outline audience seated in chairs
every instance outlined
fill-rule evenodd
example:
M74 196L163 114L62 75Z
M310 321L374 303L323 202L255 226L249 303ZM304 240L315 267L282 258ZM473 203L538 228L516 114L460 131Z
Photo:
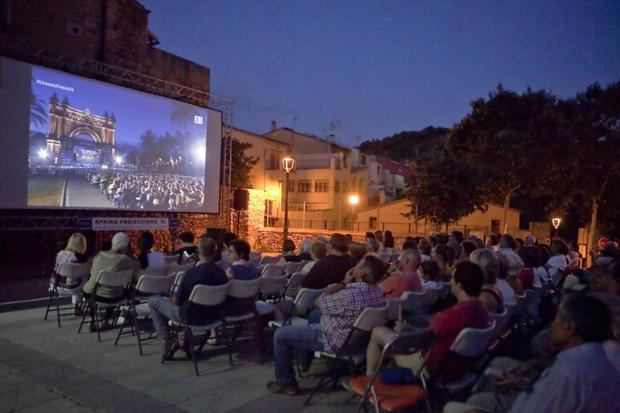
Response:
M166 265L164 256L161 252L153 250L155 243L154 235L149 231L143 231L138 238L138 248L139 252L137 257L140 264L140 268L150 270L162 275Z
M326 256L327 252L326 247L324 243L316 241L312 243L311 252L311 256L312 260L304 265L301 272L307 274L314 266L318 262Z
M470 257L470 261L478 265L483 271L485 279L479 298L489 313L502 313L504 310L504 302L502 293L498 288L496 284L497 278L499 271L499 263L496 254L488 249L484 248L475 250Z
M203 235L198 242L199 261L196 266L188 270L183 277L181 283L175 293L170 299L160 296L154 296L149 299L150 312L157 335L164 340L164 358L170 358L176 349L172 348L174 342L168 328L168 320L179 322L185 320L194 325L208 324L219 317L219 309L191 306L188 300L194 286L199 284L213 286L226 284L228 280L224 271L214 261L218 249L216 241Z
M348 250L348 240L344 235L337 233L332 235L327 246L328 250L327 254L323 259L316 263L301 283L302 288L308 288L319 289L327 287L328 285L342 282L348 270L353 267L351 257L347 254Z
M426 261L421 263L418 270L421 275L423 289L438 289L442 287L442 284L440 280L440 271L439 267L437 263L433 261Z
M50 291L57 285L63 285L66 289L71 289L79 287L84 280L76 279L63 279L56 273L60 270L60 265L66 263L83 263L87 262L89 258L86 253L87 247L87 241L83 234L79 233L73 233L70 237L65 248L57 253L55 263L54 272L50 280ZM82 315L80 303L81 291L76 289L76 293L72 295L72 302L74 309L74 314L78 316Z
M352 241L349 245L349 253L351 257L352 265L357 265L361 260L368 252L368 250L365 244L357 243Z
M427 349L410 356L396 358L397 364L401 367L411 368L415 374L423 374L430 376L440 371L447 380L460 377L470 366L469 361L452 356L449 351L450 347L457 336L464 328L486 328L489 324L489 314L478 298L484 281L484 274L479 266L470 262L460 262L456 266L451 282L451 290L458 300L457 304L435 315L431 322L430 329L436 338L431 352ZM366 374L371 377L377 368L381 368L377 364L380 359L382 349L388 341L398 334L398 333L386 327L376 327L373 331L367 351L367 365ZM424 372L421 371L425 358L426 362Z
M234 233L230 232L226 232L222 237L220 248L220 252L216 258L216 262L223 261L228 261L228 251L233 241L238 239L238 236Z
M283 243L282 247L282 251L281 258L277 264L282 266L289 262L299 262L303 259L301 257L295 254L296 247L294 242L290 239L286 239Z
M226 269L226 274L228 278L240 280L252 280L260 277L261 273L260 269L250 261L249 257L250 253L250 246L246 241L240 240L235 240L231 242L228 251L228 260L232 265Z
M368 307L382 307L385 303L382 292L377 284L384 277L386 269L385 265L379 258L372 256L367 256L358 265L348 278L342 282L329 288L318 300L318 308L321 314L320 323L303 326L285 326L278 329L274 336L275 373L276 381L268 382L268 389L274 393L285 393L293 396L299 391L293 368L293 353L297 351L302 362L308 363L313 351L324 351L336 353L343 344L352 328L355 321L361 312Z
M196 245L194 245L194 235L191 231L187 231L179 234L178 239L179 237L177 248L173 255L178 255L177 263L182 265L194 262L198 260L198 249Z
M402 294L407 291L419 292L423 291L422 283L417 271L420 261L419 253L415 250L406 250L401 254L399 263L400 271L392 272L380 285L386 299L390 298L397 299L401 298Z
M312 249L313 241L309 239L304 239L302 242L301 247L301 251L299 255L297 256L299 257L301 261L309 261L313 259L312 256Z
M576 294L565 297L552 324L552 342L559 352L551 366L542 372L537 380L533 370L540 370L549 365L551 360L536 360L525 363L502 361L501 365L506 371L496 368L495 391L477 393L471 396L466 403L451 402L445 406L444 413L458 413L476 411L488 412L537 413L594 412L620 412L620 399L617 394L620 387L620 375L610 362L605 354L602 343L609 338L611 315L608 308L595 298ZM501 364L497 362L491 362L492 368Z
M91 267L89 280L84 284L82 288L85 298L89 298L93 292L98 280L99 273L104 270L113 271L137 270L140 266L139 262L129 255L129 238L125 233L119 232L114 235L112 239L112 248L108 251L101 251L95 256ZM105 299L116 299L122 295L124 291L123 289L102 288L98 290L98 296ZM101 329L110 329L109 320L112 314L108 311ZM91 332L97 331L94 322L94 314L90 314L91 318L90 327Z

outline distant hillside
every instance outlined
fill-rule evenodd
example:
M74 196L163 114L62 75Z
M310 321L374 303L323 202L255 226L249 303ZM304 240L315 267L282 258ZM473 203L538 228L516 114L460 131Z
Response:
M359 147L363 152L389 158L396 161L403 162L428 158L434 152L443 150L445 139L449 130L448 128L430 126L420 131L403 131L392 136L363 142Z

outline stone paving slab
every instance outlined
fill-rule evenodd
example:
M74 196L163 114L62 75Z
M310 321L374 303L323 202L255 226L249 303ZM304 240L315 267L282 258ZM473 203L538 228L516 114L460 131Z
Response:
M273 379L273 362L260 363L262 356L252 342L241 343L235 349L235 366L229 367L227 356L221 349L213 349L199 361L201 376L195 377L192 363L184 359L160 364L160 343L157 339L144 344L145 356L139 356L136 340L129 336L122 338L118 346L113 346L117 331L102 332L103 343L97 342L96 335L87 332L77 333L78 319L64 318L62 328L57 328L55 320L42 321L44 310L39 308L0 314L0 412L149 412L218 412L260 413L289 412L302 413L355 411L356 402L345 403L350 394L341 389L317 395L311 406L302 405L315 378L304 378L300 381L306 392L296 397L270 394L266 388L266 382Z

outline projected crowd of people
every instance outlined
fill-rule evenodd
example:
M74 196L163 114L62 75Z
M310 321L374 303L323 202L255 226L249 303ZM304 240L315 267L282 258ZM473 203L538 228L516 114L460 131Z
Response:
M114 203L117 208L152 210L196 210L201 208L204 202L204 179L200 177L192 177L176 175L145 173L116 172L112 171L106 172L90 172L87 176L89 182L98 188L101 193Z

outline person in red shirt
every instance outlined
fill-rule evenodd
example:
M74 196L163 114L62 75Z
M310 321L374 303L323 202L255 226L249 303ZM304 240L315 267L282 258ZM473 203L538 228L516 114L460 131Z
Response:
M417 272L420 261L420 256L417 250L410 250L404 250L400 257L400 271L395 271L383 281L380 285L386 299L399 299L405 291L423 292L422 282Z
M415 374L423 374L430 376L439 372L447 379L457 378L468 370L470 366L469 360L464 360L449 352L450 347L459 333L466 328L487 328L490 321L488 312L478 299L484 280L483 270L476 264L469 262L461 262L456 265L451 282L451 290L458 300L457 304L435 315L432 320L430 329L434 334L434 345L429 356L429 349L425 349L412 355L396 357L396 363L401 367L411 368ZM373 330L367 350L367 366L366 375L371 376L380 366L378 364L383 346L398 333L386 327L377 327ZM421 370L424 360L428 356L423 373Z

